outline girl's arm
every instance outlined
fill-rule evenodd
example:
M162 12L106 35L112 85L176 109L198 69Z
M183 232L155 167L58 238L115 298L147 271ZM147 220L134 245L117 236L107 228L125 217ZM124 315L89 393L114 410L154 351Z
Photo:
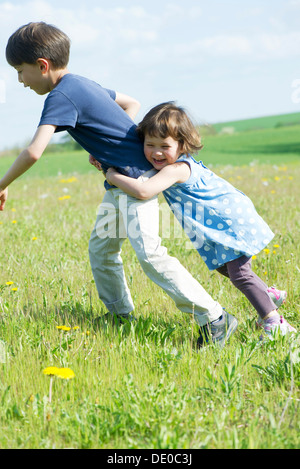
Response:
M149 199L176 183L181 183L186 181L190 176L190 167L184 161L166 166L153 176L145 181L139 179L135 179L124 175L118 172L114 168L109 168L106 174L107 181L112 185L117 186L127 194L136 198L144 200Z

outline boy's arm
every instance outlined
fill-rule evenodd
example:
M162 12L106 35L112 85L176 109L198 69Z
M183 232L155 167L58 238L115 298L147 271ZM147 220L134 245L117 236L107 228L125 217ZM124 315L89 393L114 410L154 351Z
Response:
M23 150L14 162L5 175L1 178L0 183L0 210L3 210L7 197L7 187L15 180L24 173L41 157L51 138L57 126L47 125L41 125L37 130L31 142L27 148Z
M127 95L122 93L116 92L116 98L115 100L118 105L130 116L133 121L136 116L140 108L140 103L135 99Z
M144 200L149 199L163 191L174 184L184 182L190 177L190 168L186 163L180 162L165 167L152 177L144 181L126 176L118 172L114 168L109 168L106 174L107 181L112 185L116 186L129 195L135 197L135 198Z

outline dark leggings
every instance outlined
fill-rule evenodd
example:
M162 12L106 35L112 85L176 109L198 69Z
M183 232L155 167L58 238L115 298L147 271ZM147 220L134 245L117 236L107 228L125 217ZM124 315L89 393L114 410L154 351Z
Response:
M276 306L269 296L267 290L267 285L252 271L251 264L251 258L244 256L238 258L225 264L216 270L231 280L232 284L242 292L247 298L256 310L262 319L264 319L266 315L277 308Z

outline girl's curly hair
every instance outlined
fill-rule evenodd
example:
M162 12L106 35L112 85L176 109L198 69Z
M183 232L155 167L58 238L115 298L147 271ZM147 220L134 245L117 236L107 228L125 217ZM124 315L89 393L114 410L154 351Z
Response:
M187 154L197 152L203 147L199 133L184 109L178 106L172 100L158 105L151 109L137 126L137 131L140 138L144 140L146 134L150 136L158 136L164 138L171 137L182 145L182 152Z

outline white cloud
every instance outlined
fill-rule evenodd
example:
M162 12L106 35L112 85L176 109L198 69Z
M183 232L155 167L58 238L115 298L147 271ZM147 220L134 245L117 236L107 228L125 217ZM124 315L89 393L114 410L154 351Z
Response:
M259 37L257 43L257 49L261 48L261 55L265 55L270 58L276 57L281 58L295 57L300 55L300 32L296 31L287 33L279 34L264 34Z
M201 54L201 60L211 56L244 58L251 57L252 60L271 57L297 56L300 51L300 33L296 31L277 33L282 20L273 15L269 20L269 24L277 29L276 33L271 32L235 34L228 31L209 35L202 32L201 25L198 20L203 16L202 9L191 2L184 6L172 3L162 5L161 9L149 8L140 6L120 7L95 7L88 8L84 2L72 10L63 6L59 7L45 0L36 0L15 5L10 2L0 3L0 14L1 26L0 39L4 42L11 32L25 22L42 20L56 24L70 36L72 41L72 54L85 48L85 54L103 54L107 59L110 55L121 60L127 57L132 61L138 57L144 63L173 62L174 58L181 59L185 62L198 58L197 54ZM261 10L253 7L256 15L261 14ZM185 34L185 28L189 29L189 34ZM180 24L183 28L177 29Z
M251 40L244 36L238 35L239 36L224 35L220 36L209 37L199 41L199 47L201 51L207 54L213 54L219 56L225 56L240 55L251 54L252 50Z

